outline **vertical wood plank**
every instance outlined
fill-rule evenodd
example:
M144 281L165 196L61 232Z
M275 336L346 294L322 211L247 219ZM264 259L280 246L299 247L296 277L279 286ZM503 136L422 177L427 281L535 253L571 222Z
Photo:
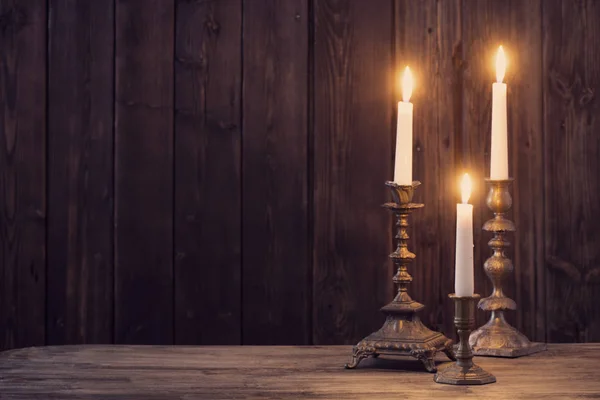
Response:
M173 223L173 103L174 3L169 0L116 0L116 58L115 205L115 339L119 343L125 342L167 344L173 341Z
M316 344L352 343L379 328L384 319L377 309L392 299L392 267L388 259L392 243L390 214L380 206L391 196L384 183L392 178L392 140L394 99L393 40L393 1L366 2L358 0L347 1L315 0L314 99L314 229L313 253L314 273L313 339Z
M240 279L241 213L240 189L241 71L241 0L229 0L213 2L178 1L176 15L176 85L175 180L176 184L175 213L175 343L180 344L235 344L241 341Z
M412 231L411 250L418 256L409 271L414 279L409 291L414 299L428 306L420 315L427 325L450 335L454 332L453 323L453 305L447 295L454 292L455 206L457 202L458 172L455 167L455 143L460 136L462 117L460 110L454 107L455 98L462 99L461 83L462 79L461 50L460 0L441 2L434 0L419 2L408 0L397 0L395 14L396 41L395 48L396 71L401 71L407 64L411 67L416 83L411 101L414 105L414 159L413 178L422 182L416 193L417 199L425 204L425 208L414 213L412 217ZM400 99L400 89L396 97Z
M308 286L309 262L307 252L307 124L308 9L307 1L286 1L267 0L258 6L252 1L246 1L244 7L243 136L242 144L243 208L243 343L248 344L304 344L309 341L308 326Z
M49 0L49 29L48 162L49 175L47 339L49 344L82 343L111 343L113 334L113 167L114 7L113 1L97 2L76 2L65 0Z
M512 0L510 4L510 28L508 34L511 52L511 71L506 78L511 88L508 92L509 134L509 162L512 166L512 175L515 179L512 189L513 201L513 216L517 229L512 240L514 268L514 290L507 292L513 295L518 307L513 319L515 326L531 340L538 341L545 341L545 301L544 234L543 230L544 218L543 203L538 195L544 191L542 96L542 53L541 0L526 1Z
M498 46L502 44L507 52L508 66L505 80L508 86L509 174L516 179L512 188L513 206L510 217L517 225L517 232L512 237L512 245L508 253L513 260L515 269L505 285L507 295L517 302L518 311L507 313L508 320L531 339L543 340L544 314L543 288L539 283L543 281L544 271L541 267L543 240L542 234L543 208L540 204L539 194L542 190L542 153L541 84L540 76L541 64L541 23L540 2L512 0L503 2L463 0L463 31L465 46L464 120L466 165L475 179L475 192L473 196L475 207L475 241L476 291L487 297L491 291L491 284L483 270L483 263L491 253L487 244L492 235L481 231L481 225L493 215L485 203L487 188L483 178L489 176L489 155L491 128L491 90L495 75L495 57ZM477 323L481 324L490 316L479 311Z
M600 3L592 0L567 1L554 0L543 2L544 54L544 108L545 186L546 212L545 216L547 284L547 339L554 342L580 342L600 340L600 320L598 283L600 283L600 230L598 226L600 215L599 193L600 149L600 103L597 98L600 85L600 27L597 22L600 17Z
M46 252L45 242L46 202L45 156L46 150L46 24L47 13L45 0L0 0L0 114L0 326L0 349L45 344L45 286Z

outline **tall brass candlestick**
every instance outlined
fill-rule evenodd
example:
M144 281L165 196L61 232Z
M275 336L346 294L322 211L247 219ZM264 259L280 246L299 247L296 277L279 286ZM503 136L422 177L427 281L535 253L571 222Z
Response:
M496 378L472 362L473 356L469 343L469 335L474 327L475 323L475 301L481 297L477 293L472 296L459 296L452 294L448 296L455 302L455 314L454 321L460 341L456 353L456 362L442 368L434 377L435 383L440 383L456 385L481 385L496 382Z
M506 233L516 231L515 225L504 216L512 207L512 199L508 189L513 179L501 180L485 179L491 188L485 201L494 214L494 218L484 223L483 230L493 232L495 236L487 243L493 251L492 256L488 258L484 264L485 272L493 284L493 293L488 297L480 300L479 308L486 311L491 311L491 318L487 323L471 334L469 341L476 355L506 357L518 357L535 353L546 349L546 344L529 342L528 338L505 321L504 310L516 310L516 303L504 295L503 288L504 280L514 269L512 262L505 254L505 249L511 245L506 238Z
M452 341L441 333L429 330L419 319L417 312L422 310L425 306L413 300L407 292L408 285L413 281L406 267L416 258L415 254L409 251L407 245L409 237L407 233L408 223L408 216L412 211L423 207L423 204L412 203L414 191L421 183L416 181L411 185L399 185L393 182L386 182L386 186L391 189L393 202L382 205L395 214L397 231L397 249L389 256L398 269L392 281L398 286L397 294L392 302L380 309L386 316L386 320L381 328L359 342L353 349L352 359L350 363L346 364L346 368L355 368L364 358L382 355L411 356L420 360L428 371L435 372L436 368L434 357L439 350L445 352L450 359L455 359L452 350Z

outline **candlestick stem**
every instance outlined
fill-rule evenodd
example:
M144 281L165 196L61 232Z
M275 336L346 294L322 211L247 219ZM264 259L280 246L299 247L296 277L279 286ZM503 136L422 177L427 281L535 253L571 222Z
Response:
M490 187L486 202L494 214L494 218L487 221L483 226L483 230L494 233L494 237L488 242L493 254L484 262L484 270L494 286L491 296L480 300L479 308L486 311L491 311L491 318L487 323L471 334L469 341L476 355L506 357L517 357L535 353L546 349L546 345L542 343L532 343L521 333L507 322L504 315L504 311L517 309L516 303L505 295L503 289L505 280L514 269L512 261L506 256L505 251L511 245L507 239L507 232L512 232L516 230L514 223L506 218L506 213L511 209L512 199L508 189L513 179L501 180L486 179Z
M408 293L408 287L413 280L407 268L415 258L415 254L408 250L408 217L412 211L423 207L423 204L412 203L414 190L421 183L416 181L411 185L399 185L391 181L385 184L391 189L393 202L382 205L395 214L396 235L397 245L395 251L389 255L396 267L396 273L393 277L393 281L397 287L397 293L392 302L380 309L387 316L384 324L380 329L360 341L354 348L351 362L346 364L346 368L355 368L364 358L382 355L405 356L411 356L420 360L428 371L435 372L436 368L434 357L439 350L444 352L453 360L452 341L439 332L432 331L423 324L417 314L425 306L412 299Z

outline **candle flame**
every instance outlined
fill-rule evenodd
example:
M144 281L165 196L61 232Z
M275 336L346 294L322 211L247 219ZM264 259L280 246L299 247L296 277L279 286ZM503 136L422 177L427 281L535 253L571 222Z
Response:
M404 71L402 78L402 97L404 102L409 102L412 94L414 81L413 80L412 74L408 66L407 66Z
M504 51L502 46L499 46L499 47L496 59L496 74L497 82L501 84L505 75L507 62L506 59Z
M461 192L462 202L463 204L467 204L471 194L472 188L472 183L470 178L468 174L466 173L465 173L461 181Z

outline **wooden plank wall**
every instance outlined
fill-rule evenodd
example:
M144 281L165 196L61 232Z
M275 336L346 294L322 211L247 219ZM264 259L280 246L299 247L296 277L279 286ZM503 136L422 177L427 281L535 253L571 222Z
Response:
M565 342L600 341L600 256L599 201L600 106L596 98L600 83L600 3L595 0L383 0L371 3L360 0L214 0L101 0L87 3L64 0L0 0L0 348L69 343L235 344L351 344L380 326L383 317L377 310L393 296L392 267L386 258L392 247L391 217L380 205L389 199L384 182L392 177L396 101L400 98L398 74L406 64L415 72L414 178L423 181L416 198L427 205L412 217L411 247L418 257L412 269L412 296L428 306L421 316L427 325L451 334L454 248L455 210L458 177L467 170L475 179L476 290L486 296L492 288L482 269L490 235L478 229L489 216L483 179L489 172L491 93L494 51L502 43L509 58L508 87L510 170L515 179L511 216L518 226L510 253L516 267L506 290L520 306L508 319L532 339Z
M386 259L391 249L390 217L380 206L388 197L387 188L383 185L392 169L392 143L393 72L391 39L393 12L392 3L387 1L376 2L319 0L315 2L314 49L314 80L313 203L314 207L313 274L313 338L316 344L330 344L356 340L382 322L382 315L375 311L392 297L390 282L391 268Z
M308 251L307 185L308 33L308 6L306 0L287 1L267 0L258 5L250 0L245 0L243 21L243 59L242 190L242 330L244 343L269 344L303 344L309 342L309 274Z
M46 308L47 340L48 344L99 342L111 341L113 337L113 200L114 196L113 175L114 157L113 114L114 73L113 66L114 44L114 4L110 2L75 2L63 0L49 1L51 12L49 24L56 28L49 31L48 44L48 162L47 281L48 292Z
M593 22L600 14L600 3L592 0L569 2L552 0L543 4L543 31L544 37L543 56L543 108L545 172L544 176L545 220L544 231L545 235L546 293L547 313L546 336L550 341L600 341L600 313L598 309L600 276L600 233L597 222L600 215L600 204L597 200L597 194L600 189L599 170L600 138L597 133L600 128L600 104L598 98L600 79L600 26Z
M174 261L174 296L175 342L179 344L210 343L239 343L241 339L241 172L240 167L242 54L241 50L242 1L178 2L176 10L175 62L175 145Z
M0 345L5 348L44 344L46 336L45 312L46 282L47 165L46 160L47 125L47 79L46 74L47 46L47 0L1 0L0 5L0 97L0 277Z
M114 222L115 243L114 260L115 280L115 338L116 342L154 343L167 344L173 341L173 113L174 8L172 1L158 0L116 1L115 14L115 114L114 125L115 147L115 188Z

